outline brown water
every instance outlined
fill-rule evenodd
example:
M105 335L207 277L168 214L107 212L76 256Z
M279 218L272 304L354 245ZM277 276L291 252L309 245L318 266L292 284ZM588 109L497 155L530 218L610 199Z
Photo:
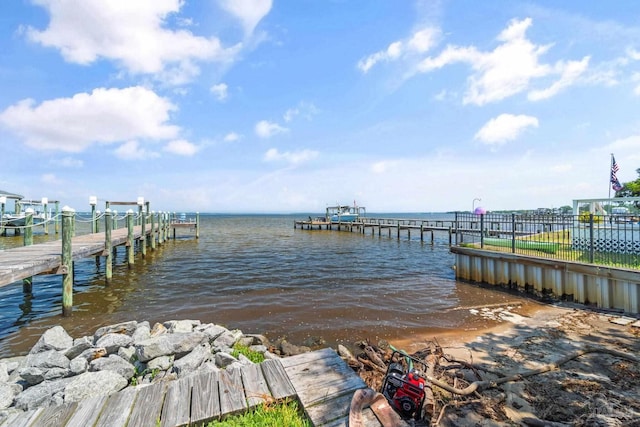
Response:
M74 315L61 317L61 276L36 276L34 280L32 297L23 296L21 283L0 288L0 357L25 354L45 330L60 324L75 338L91 334L100 326L130 320L157 322L175 319L194 319L221 324L248 333L262 333L273 339L285 336L293 343L301 344L309 337L322 338L328 345L380 338L398 342L431 333L481 329L489 325L487 320L470 314L466 308L490 304L532 304L523 297L455 281L453 268L454 258L448 251L448 233L436 234L435 243L421 242L419 236L392 238L345 232L294 229L293 222L307 215L201 215L200 240L186 230L143 259L139 254L132 269L127 267L123 247L117 254L112 283L105 285L103 264L99 266L93 258L75 263ZM11 246L22 238L1 237L0 245ZM432 214L412 214L410 218L437 218Z

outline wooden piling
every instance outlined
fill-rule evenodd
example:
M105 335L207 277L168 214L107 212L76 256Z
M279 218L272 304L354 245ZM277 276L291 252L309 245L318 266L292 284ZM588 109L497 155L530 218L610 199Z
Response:
M156 236L157 230L156 232L155 217L155 212L152 212L150 218L150 227L151 232L150 235L150 239L151 249L154 250L156 249Z
M196 212L196 229L195 231L196 235L196 239L199 239L200 221L199 218L199 214L200 213Z
M134 240L134 235L133 228L134 224L133 210L127 210L126 220L128 233L127 242L127 262L128 266L132 266L135 262L134 251L135 253Z
M33 210L29 208L26 212L25 221L25 225L23 239L23 246L31 246L33 243ZM32 294L32 289L33 277L31 276L23 279L23 293L28 294Z
M73 274L72 243L75 215L75 211L65 205L62 210L62 255L61 264L63 273L62 276L62 314L66 316L71 314L73 302Z
M107 208L105 211L105 246L104 253L106 257L105 266L105 277L107 282L111 281L113 273L113 259L112 236L112 215L111 210Z
M146 257L146 216L142 210L140 211L141 219L141 236L139 241L140 243L140 247L141 253L143 257Z

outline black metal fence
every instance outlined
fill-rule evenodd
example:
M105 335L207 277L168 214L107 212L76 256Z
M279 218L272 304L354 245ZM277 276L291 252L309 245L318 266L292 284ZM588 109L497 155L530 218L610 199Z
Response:
M455 224L455 245L470 246L495 251L500 251L539 257L634 269L640 269L640 217L632 215L595 215L586 213L581 215L545 214L507 214L489 213L480 215L469 213L456 213Z

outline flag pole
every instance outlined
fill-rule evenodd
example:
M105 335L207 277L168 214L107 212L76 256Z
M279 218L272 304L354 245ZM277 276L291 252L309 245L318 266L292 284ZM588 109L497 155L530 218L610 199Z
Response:
M612 179L610 178L612 178L613 164L614 155L615 154L611 153L611 159L609 171L609 180L608 189L609 193L608 198L611 199L611 194L612 182L611 184Z

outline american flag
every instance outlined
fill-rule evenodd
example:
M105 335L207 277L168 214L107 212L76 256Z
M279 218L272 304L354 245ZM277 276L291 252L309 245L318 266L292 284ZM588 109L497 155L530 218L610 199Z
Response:
M616 161L615 162L615 158L612 154L612 156L611 176L610 181L612 185L612 189L617 192L618 191L622 190L623 186L620 183L617 177L616 173L618 172L619 168Z

